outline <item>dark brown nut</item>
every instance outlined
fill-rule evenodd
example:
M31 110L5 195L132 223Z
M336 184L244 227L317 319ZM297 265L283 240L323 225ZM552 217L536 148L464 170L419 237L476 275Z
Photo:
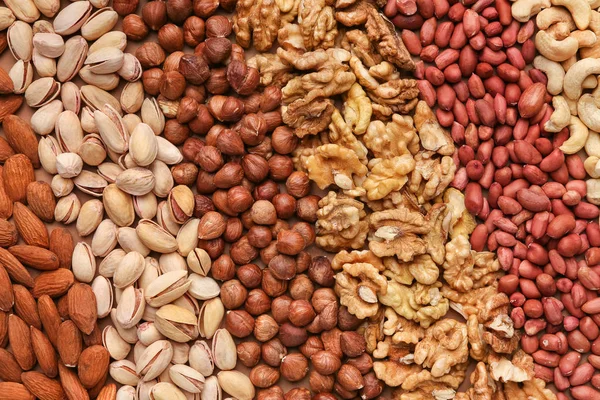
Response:
M262 279L262 270L255 264L247 264L238 268L236 272L237 277L242 283L246 288L252 289L260 286Z
M159 68L152 68L143 72L142 77L142 81L144 88L145 92L153 96L157 96L160 92L162 77L164 74L163 70Z
M236 217L239 215L230 209L227 200L227 190L218 190L213 193L212 199L216 209L225 214L229 216Z
M229 255L223 254L213 261L210 272L213 278L220 281L227 281L231 279L235 276L235 264Z
M320 197L316 195L310 195L297 200L297 204L296 213L299 218L305 221L313 223L317 221L317 212L319 209L318 202L320 201Z
M237 93L241 95L250 95L256 88L260 80L260 76L257 69L246 65L245 61L232 60L227 67L227 79L230 85L234 90Z
M288 219L292 217L295 213L296 206L296 202L295 198L290 195L286 193L281 193L273 196L272 202L275 207L276 212L278 218L284 219Z
M194 99L186 96L181 99L179 105L177 116L177 121L181 124L185 124L193 120L197 116L198 112L199 103Z
M310 336L304 344L299 347L300 351L308 358L311 358L315 354L320 351L324 349L323 344L321 340L318 336Z
M308 335L306 329L299 327L297 327L290 323L286 322L280 326L279 333L279 338L283 344L287 347L297 347L307 341Z
M183 30L179 27L173 24L167 24L160 28L158 35L158 42L167 52L172 53L176 51L180 51L184 48L184 43Z
M272 240L272 236L271 231L268 227L259 225L255 225L250 228L247 234L248 239L251 245L257 248L261 249L266 247L270 244Z
M287 127L281 126L274 129L272 134L271 143L273 148L276 152L284 155L292 153L297 147L298 139L293 130Z
M346 356L351 357L358 357L366 351L366 342L364 336L356 332L352 331L347 331L342 333L340 342L342 351Z
M189 122L189 127L192 132L198 135L203 135L207 133L214 123L214 119L210 113L208 109L204 104L200 104L197 110L197 114L195 118Z
M165 97L170 100L176 100L181 97L185 90L186 82L184 76L180 73L176 71L171 71L163 74L161 80L160 93Z
M198 168L194 164L190 163L181 163L171 168L171 172L174 180L176 184L181 185L185 185L189 186L193 184L196 180L198 173Z
M178 71L181 58L186 54L181 51L175 51L173 52L167 56L163 64L163 68L162 68L164 72L174 71Z
M256 113L260 111L260 105L263 97L262 93L255 92L248 96L243 99L243 101L245 105L246 113L250 114L251 113Z
M333 390L335 379L333 376L326 376L321 374L314 370L309 373L309 384L311 391L317 393L326 392L330 392Z
M208 197L197 193L194 197L195 198L194 217L196 218L200 218L208 212L211 211L215 211L214 206L211 199Z
M211 240L198 240L198 247L206 251L209 255L211 259L216 259L222 255L224 251L225 243L222 238L219 238Z
M194 162L196 158L198 152L205 144L201 139L194 137L186 139L182 150L182 154L184 158L184 160L190 162Z
M291 280L296 274L296 263L294 258L286 255L280 254L271 259L271 260L268 264L269 269L277 279L286 280Z
M235 186L241 185L243 178L243 169L238 163L234 162L230 162L225 164L215 175L214 182L217 187L221 189L228 189ZM236 211L232 210L234 213Z
M248 297L245 303L244 307L246 311L252 315L257 316L265 313L269 311L271 307L271 300L267 294L261 289L253 289L248 293Z
M290 157L276 154L271 157L268 161L270 172L270 176L273 180L278 181L282 181L287 179L291 175L294 170L293 163Z
M245 52L243 48L240 45L236 44L232 44L232 49L230 57L229 62L236 61L246 62L245 61Z
M296 171L289 175L286 181L286 188L288 193L293 196L297 198L301 198L307 196L310 192L310 181L306 172Z
M145 39L149 33L149 29L141 17L135 14L130 14L123 19L122 28L128 39L134 41L139 41Z
M261 112L265 113L273 111L279 108L281 104L282 94L281 89L275 86L268 86L264 88L259 107Z
M269 166L267 160L258 155L248 154L242 158L241 164L244 171L244 175L252 182L258 183L263 181L267 176L269 172Z
M164 136L168 141L177 146L183 144L189 138L190 134L190 130L187 125L180 124L176 119L170 119L166 121L164 132Z
M290 281L289 290L291 297L295 300L304 300L309 301L314 293L314 286L311 280L305 274L300 274ZM297 324L292 321L296 326Z
M285 220L277 219L277 220L274 225L271 226L271 231L273 236L277 236L281 231L290 229L289 223Z
M208 194L214 193L217 188L214 182L214 174L212 174L202 170L199 170L198 177L196 183L196 188L199 193ZM214 201L213 204L214 206Z
M306 222L298 222L292 226L292 230L298 232L303 238L305 242L305 247L308 247L314 243L316 238L316 233L314 227L310 224ZM308 264L310 266L310 260ZM308 270L308 265L307 268Z
M204 86L201 86L189 84L186 89L185 96L191 97L201 104L204 103L207 97L207 92Z
M112 6L115 12L124 17L135 13L139 4L139 0L113 0Z
M275 338L262 344L261 349L262 360L267 364L273 367L279 367L281 363L282 358L287 355L287 348L283 345L279 339Z
M243 141L237 133L232 130L228 129L224 129L216 138L216 147L224 154L231 156L240 156L245 154L245 150Z
M164 61L166 57L165 52L159 44L155 42L151 42L147 41L138 48L135 52L135 56L140 62L141 66L145 69L160 66ZM156 1L146 4L158 3L160 1Z
M245 301L247 297L248 293L245 287L237 280L230 280L223 283L221 287L220 296L221 300L223 304L226 309L235 309L241 307Z
M207 38L204 42L205 45L202 53L211 64L219 64L226 60L231 54L232 44L230 40L226 38L221 38L217 37L215 38Z
M243 233L243 226L241 220L238 218L229 218L226 223L226 227L225 231L222 236L225 241L229 243L235 242L240 239Z
M239 132L240 136L246 145L251 146L257 146L263 142L267 133L267 126L264 118L259 114L246 114L236 125L234 129Z
M249 378L253 385L258 388L267 388L275 384L279 380L280 376L279 371L275 368L271 367L267 365L262 364L256 366L250 371Z
M239 120L244 114L244 104L240 99L229 96L216 95L211 97L208 102L208 109L213 116L213 117L222 122L234 122Z
M228 128L221 124L216 124L210 128L207 134L206 133L205 141L207 145L216 146L218 136Z
M302 388L298 387L290 390L285 394L284 399L287 400L309 400L311 399L310 392L307 388Z
M281 230L277 235L277 250L281 253L287 255L296 255L304 249L306 244L302 235L298 232L291 230Z
M308 252L304 251L301 251L296 257L296 272L299 274L306 272L312 261L312 257L311 256Z
M196 163L204 170L208 172L214 172L218 170L223 166L224 162L223 158L220 151L216 147L212 146L204 146L199 149L195 158Z
M227 17L219 15L212 16L206 20L206 38L221 37L225 38L232 34L232 27L231 23Z
M264 269L262 279L261 286L265 293L271 297L277 297L285 293L288 287L288 282L286 281L275 278L269 269Z
M273 386L269 388L257 391L256 398L256 400L284 400L283 390L278 386Z
M351 358L347 360L347 363L354 366L364 375L371 371L373 367L373 361L371 357L368 353L365 352L359 356L355 358Z
M174 22L180 24L186 20L193 12L193 4L192 0L167 0L167 14L169 19Z
M349 391L343 387L340 383L336 381L334 385L334 391L337 395L338 396L345 400L349 400L353 399L357 396L358 392L356 391Z
M142 17L144 21L152 30L157 31L164 25L167 23L167 7L165 1L152 1L145 4L142 8Z
M272 203L266 200L257 200L252 206L250 211L253 222L260 225L270 225L274 224L277 220L277 216L275 208Z
M320 313L327 308L326 307L332 303L337 303L337 297L333 289L329 288L320 288L315 291L311 299L311 303L317 313Z
M230 246L230 255L232 259L236 264L241 265L247 264L251 262L258 257L258 250L249 244L248 239L244 236Z
M369 372L363 376L364 380L364 387L360 390L361 398L367 400L374 399L378 397L382 392L384 387L383 382L378 379L377 378L374 372Z
M225 322L225 326L230 333L234 336L239 338L243 338L249 336L253 331L255 323L255 318L246 311L242 310L233 310L226 313Z
M283 378L291 382L295 382L299 381L305 377L309 370L308 364L308 360L305 356L300 353L290 353L285 356L282 360L280 367L281 374Z
M198 238L204 240L208 240L215 239L221 236L225 230L226 225L225 223L225 219L220 213L216 212L207 212L200 220L198 226Z
M326 350L322 350L315 353L311 356L311 361L314 368L317 372L323 375L329 375L333 374L340 369L342 364L341 359L331 352Z
M265 113L261 113L267 124L267 128L269 132L273 131L276 127L283 125L282 121L281 110L277 110L275 111Z
M183 26L183 30L184 40L187 45L191 47L194 47L204 40L205 34L205 25L204 20L196 16L191 16L187 18Z
M254 342L242 342L237 345L237 354L238 358L242 363L245 367L251 368L258 364L260 360L261 356L261 347L258 343Z
M344 389L348 391L352 391L360 389L364 387L364 381L363 377L360 372L357 368L349 364L343 364L337 373L337 381Z
M266 200L271 202L275 195L280 193L278 184L271 180L267 180L256 186L253 192L253 197L254 195L255 200Z
M227 82L226 69L224 68L212 68L211 72L209 77L205 83L205 86L208 92L215 95L221 95L225 94L229 91L230 87L228 80Z
M323 343L325 350L332 352L336 356L341 359L343 357L343 353L341 350L341 345L340 340L342 331L336 328L321 333L321 339Z
M305 326L312 322L315 318L316 314L313 308L309 302L305 300L294 300L290 305L289 318L290 322L296 326L301 327Z
M260 254L261 260L265 265L268 265L271 260L276 256L280 254L279 253L276 248L276 242L273 242L263 249L260 250Z
M273 318L267 314L263 314L256 318L254 330L254 335L257 340L261 342L266 342L274 338L277 334L279 330L279 326Z
M210 76L211 72L208 65L204 59L196 55L186 54L181 59L179 65L179 71L185 78L189 82L195 85L200 85L204 83Z
M335 275L330 261L327 257L323 256L318 256L313 259L311 265L309 266L308 273L309 277L315 282L322 286L327 287L331 287L335 284L334 275Z
M215 12L219 6L219 0L194 0L193 6L193 10L194 14L202 18L207 18Z
M271 306L271 311L274 318L280 325L288 321L289 321L289 309L290 305L293 300L289 296L283 295L273 299Z
M359 319L354 315L349 312L346 306L341 306L338 311L338 326L341 330L346 331L352 331L357 329L361 325L363 321Z
M268 160L273 154L273 150L271 144L271 138L269 137L265 137L265 139L258 145L251 147L247 148L248 153L258 155Z
M221 8L226 11L229 12L233 12L236 7L237 1L238 0L221 0L220 3Z

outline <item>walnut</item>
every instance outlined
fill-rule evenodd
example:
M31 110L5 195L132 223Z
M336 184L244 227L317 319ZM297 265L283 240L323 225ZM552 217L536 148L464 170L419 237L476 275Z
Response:
M300 26L305 45L308 50L320 49L327 49L335 46L335 41L338 31L333 9L327 1L323 0L301 0L298 12L298 22Z
M533 360L531 356L527 355L524 351L519 349L512 357L512 360L499 356L495 354L491 354L488 360L490 377L495 381L504 382L523 382L531 379L535 376Z
M287 51L294 52L300 54L306 52L306 47L305 47L301 31L299 25L290 23L286 23L279 29L277 37L278 42L281 47Z
M288 22L292 22L296 17L298 13L299 3L300 5L300 0L275 0L276 3L280 11L280 17L282 21Z
M322 145L328 143L329 140L323 141L319 135L311 135L305 137L301 139L298 145L292 154L292 160L293 160L295 169L303 172L307 172L307 166L306 162L310 156L314 155L317 148Z
M442 285L441 282L436 282L432 285L424 285L417 283L411 286L403 285L393 281L388 281L387 289L387 293L379 295L379 299L382 304L392 307L397 314L403 317L420 323L421 326L426 328L446 314L449 308L449 303L447 299L443 298L439 290Z
M538 378L534 378L533 380L526 381L521 384L513 382L508 382L504 384L504 394L507 400L526 400L530 399L543 400L556 400L557 398L555 394L549 389L547 389L544 381Z
M383 274L389 278L401 284L411 285L414 279L419 283L426 285L430 285L436 282L439 276L439 269L429 254L423 254L425 255L416 256L412 261L406 262L400 262L393 257L385 257L384 262L386 268Z
M382 57L376 52L365 32L361 30L351 30L346 32L342 39L342 47L349 51L360 59L367 67L371 67L380 63L383 61Z
M476 289L474 289L466 293L456 291L446 284L442 288L441 292L444 297L451 301L451 307L466 319L472 314L477 315L480 311L485 308L486 303L500 302L506 295L498 293L498 286L497 282L495 282L489 286Z
M468 339L470 346L470 354L473 359L478 361L485 360L488 354L488 349L487 345L483 339L483 325L479 324L479 322L476 315L470 315L467 320L467 327Z
M411 117L397 114L393 114L392 121L385 123L381 121L372 121L368 126L366 133L363 138L365 144L373 153L376 158L389 158L407 154L416 155L420 149L418 136Z
M344 104L344 120L351 128L355 135L361 135L365 133L369 127L372 113L372 107L371 102L362 88L358 83L354 83L348 92L347 92Z
M452 319L444 319L436 323L428 329L423 340L416 345L414 353L414 359L416 363L430 369L433 377L440 377L449 373L451 368L455 365L464 363L468 361L468 349L467 328L465 324Z
M343 189L352 189L354 185L352 175L365 176L368 170L366 166L361 163L356 153L349 149L336 144L325 144L316 149L314 155L308 157L306 161L306 168L308 172L309 178L315 182L319 188L324 189L333 183Z
M443 199L449 209L449 213L451 216L449 232L450 239L463 235L469 236L477 225L474 217L466 208L464 202L464 194L454 188L447 188L444 193Z
M477 400L483 400L487 399L491 400L493 394L496 390L496 385L492 379L490 379L485 363L479 362L470 377L471 386L466 393L470 399Z
M444 156L440 158L434 157L431 152L424 151L417 153L414 158L416 163L413 173L410 175L409 190L417 195L420 203L425 203L435 198L443 193L443 192L453 180L456 169L456 165L451 156Z
M383 198L393 191L398 191L407 183L408 179L407 175L415 168L415 162L411 155L403 155L389 159L372 159L369 163L370 171L362 186L366 190L368 200L378 200Z
M277 55L269 53L261 53L263 54L258 54L248 60L248 66L255 68L259 71L260 77L260 86L266 86L273 85L281 88L290 80L294 77L291 66L287 63L283 63Z
M329 192L328 195L319 201L319 205L320 209L317 213L318 220L316 224L317 232L317 236L316 241L317 245L327 251L336 252L346 248L358 249L363 247L368 231L368 223L366 220L366 213L364 210L364 204L359 201L339 195L334 192Z
M267 52L272 46L276 38L281 23L280 12L279 8L274 0L238 0L236 7L236 11L233 17L233 29L235 33L237 44L245 48L249 48L253 40L254 47L259 52Z
M329 137L330 142L343 146L351 150L356 154L363 164L367 164L367 155L368 151L364 144L358 140L353 133L352 129L346 122L338 110L334 109L331 118Z
M395 397L399 400L444 400L459 399L454 395L456 394L455 390L443 383L430 381L425 381L420 383L417 387L408 392L403 392Z
M411 375L402 385L403 390L411 391L428 382L439 384L441 384L446 388L457 389L465 379L468 362L455 365L450 369L450 373L443 375L440 377L434 377L430 370L424 369L417 374Z
M417 344L425 335L425 330L418 324L399 315L390 307L386 307L384 315L385 317L383 325L383 332L386 336L391 337L392 343L396 344L400 343L413 344Z
M416 106L415 110L414 121L421 140L421 144L425 150L436 152L441 155L450 156L454 154L455 148L453 141L449 134L441 127L434 113L425 101L419 101Z
M295 129L295 133L298 137L302 138L308 135L314 135L324 130L329 124L335 108L332 100L328 99L317 99L309 103L303 99L298 99L288 106L283 106L282 111L283 123Z
M374 362L373 367L375 373L378 379L382 380L387 386L396 387L400 386L412 375L418 374L422 369L419 365L413 364L406 364L389 360L385 360L383 361L378 361Z

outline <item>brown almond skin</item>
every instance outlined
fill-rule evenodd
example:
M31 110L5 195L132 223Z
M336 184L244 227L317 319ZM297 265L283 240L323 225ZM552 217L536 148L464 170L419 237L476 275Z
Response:
M71 269L72 255L74 248L74 241L72 235L67 229L60 227L53 229L50 235L49 244L49 250L56 254L59 260L59 267L62 268Z
M58 366L56 353L51 343L45 334L35 327L31 326L30 328L31 338L33 349L39 364L40 368L45 375L53 379L58 373Z
M114 400L116 397L117 388L115 384L109 384L104 386L103 386L98 395L95 400Z
M0 400L35 400L35 396L31 394L23 384L15 382L0 382Z
M38 314L37 305L35 300L27 288L21 285L17 285L13 285L13 290L15 299L14 312L20 317L29 325L38 329L42 329L41 321Z
M37 139L35 134L29 123L18 116L14 115L9 115L4 119L2 123L6 138L11 147L18 153L21 153L27 156L33 165L34 168L40 168L40 162L37 147Z
M3 173L4 167L0 166L0 218L8 219L12 216L13 208L12 200L11 200L6 191L4 182Z
M8 313L0 311L0 347L5 348L8 342Z
M54 210L56 203L55 197L49 184L42 181L36 181L30 183L27 187L27 201L30 209L41 219L45 222L50 223L54 221Z
M36 358L33 351L29 329L27 325L22 319L12 313L8 319L8 334L13 354L17 362L23 370L30 370L36 365Z
M8 247L12 246L16 244L18 240L18 234L17 230L15 226L12 222L2 219L0 219L0 247Z
M0 310L2 311L9 312L14 304L14 294L11 283L8 273L4 267L0 263Z
M12 353L2 348L0 351L0 380L8 382L21 382L21 373L23 372L21 368L15 359Z
M22 284L27 287L31 288L34 284L34 280L27 269L7 250L0 247L0 262L5 268L12 280L14 282Z
M101 381L106 375L108 370L110 359L108 351L102 346L96 345L87 348L80 354L78 365L78 372L79 378L84 387L91 389Z
M42 271L51 271L59 268L59 261L57 255L47 249L35 246L23 245L17 245L9 248L9 251L22 263L32 268Z
M76 366L82 351L82 340L81 333L78 329L73 321L68 320L61 323L58 330L58 334L56 346L59 355L63 363L68 366Z
M69 270L63 269L59 269L54 271L44 272L37 276L33 286L32 293L36 299L43 295L47 295L53 298L59 297L66 293L73 284L74 282L74 278L73 273Z
M13 206L13 211L14 221L19 232L25 243L32 246L36 246L44 248L48 248L49 244L49 237L47 229L44 223L25 205L19 202L15 202ZM6 177L6 167L4 170L4 174Z
M41 399L48 400L60 400L65 399L65 393L60 383L56 380L50 379L43 374L35 371L30 371L28 372L24 372L21 377L25 386L32 394Z
M3 178L5 190L11 200L14 201L26 202L27 191L27 187L31 182L35 181L34 170L31 160L23 154L16 154L7 159L3 168Z
M88 335L92 333L96 325L97 313L96 298L90 286L86 284L76 283L69 289L68 296L68 309L70 318L74 321L77 326L83 333Z
M43 295L37 300L38 311L43 328L51 343L56 347L59 327L62 321L55 304L51 298L47 295Z
M74 370L67 367L62 364L62 362L58 362L58 370L60 378L61 383L64 390L68 399L89 400L89 394L83 386Z

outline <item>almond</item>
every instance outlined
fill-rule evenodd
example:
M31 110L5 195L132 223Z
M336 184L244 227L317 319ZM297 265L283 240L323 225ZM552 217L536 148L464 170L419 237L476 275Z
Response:
M97 400L114 400L116 397L117 389L115 384L109 384L105 386L104 386L98 395L96 399Z
M17 229L25 242L29 245L48 248L49 244L49 239L46 227L42 221L27 207L23 203L16 202L13 206L13 214Z
M68 320L61 323L58 330L57 344L56 345L60 358L65 365L69 367L73 367L77 365L83 347L81 333L73 321Z
M14 90L14 84L12 80L9 75L4 69L0 68L0 94L12 94Z
M4 381L13 382L21 382L21 373L23 372L21 368L15 359L13 354L4 349L0 349L0 379Z
M16 245L9 248L9 252L15 256L20 262L32 268L42 271L51 271L59 268L59 263L58 256L49 250L37 246L21 245Z
M86 347L92 346L95 345L102 345L102 331L99 327L97 323L96 322L93 331L89 334L83 334L83 340Z
M22 319L12 313L8 319L8 332L9 340L14 357L23 370L30 370L36 363L35 355L33 351L29 329L26 323Z
M62 320L70 320L69 312L68 307L68 293L67 293L57 299L56 303L59 314Z
M69 289L68 296L68 305L69 315L71 319L84 334L90 334L94 330L97 317L97 308L95 295L92 289L88 284L76 283Z
M6 269L6 270L13 281L24 285L28 287L33 287L34 281L29 272L9 251L5 249L0 247L0 262Z
M38 152L38 145L36 136L30 124L18 116L14 115L10 115L3 120L2 125L8 142L15 152L24 154L29 158L34 168L40 168L40 162ZM1 77L0 79L0 88L1 86Z
M52 345L47 336L38 329L32 326L30 327L31 339L34 353L35 353L40 368L45 375L53 379L58 373L58 366L56 353Z
M14 296L15 300L14 309L15 314L19 316L26 323L38 329L41 329L41 321L38 314L37 305L35 300L27 288L20 285L13 285Z
M76 373L71 369L65 366L62 363L58 363L58 368L60 379L60 381L68 399L71 400L89 400L89 396L88 393L81 383Z
M53 300L47 295L44 295L38 298L38 311L42 325L51 343L56 347L57 343L59 327L62 321Z
M107 374L110 358L108 351L103 346L97 345L86 348L80 355L78 365L78 374L82 384L88 389L94 387Z
M9 157L15 154L14 150L12 148L8 142L4 138L0 138L0 162L4 163Z
M15 225L11 222L0 218L0 247L9 247L16 244L18 240L18 233Z
M30 209L42 220L49 223L54 222L54 212L56 201L51 187L48 183L39 181L29 183L27 190L27 202Z
M35 298L38 298L43 295L47 295L54 298L61 296L67 292L74 282L74 278L73 274L70 270L62 269L42 273L35 279L33 287L32 293Z
M0 311L0 347L2 348L6 347L6 346L8 342L8 313Z
M0 400L35 400L35 396L30 393L25 386L19 383L11 382L0 382Z
M9 219L12 215L13 207L13 203L12 201L6 192L4 184L3 173L4 168L0 165L0 218Z
M65 393L60 384L57 380L50 379L43 374L35 371L31 371L29 372L23 372L22 377L23 383L28 390L35 396L41 400L63 400L66 398Z
M0 264L0 310L7 312L11 309L14 304L14 295L10 278L5 268Z
M21 106L23 102L23 96L13 95L6 96L0 96L0 121L3 121L6 117L15 113Z
M107 371L98 383L93 387L88 390L89 397L93 399L96 398L105 385L108 378L108 369Z
M12 201L26 201L27 187L29 183L35 181L34 171L33 166L29 158L23 154L15 154L7 159L3 168L3 173L4 187L6 192Z
M64 228L60 227L52 230L49 241L49 249L57 255L59 260L59 267L62 268L71 269L72 257L74 246L73 238L70 232Z

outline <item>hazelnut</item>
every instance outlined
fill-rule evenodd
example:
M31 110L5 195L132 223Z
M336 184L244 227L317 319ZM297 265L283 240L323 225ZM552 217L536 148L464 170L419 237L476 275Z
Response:
M242 283L245 287L251 289L260 286L262 279L262 270L255 264L247 264L238 268L236 272L237 277Z
M164 61L166 57L165 52L159 44L155 42L150 42L148 41L143 44L135 51L135 55L144 69L160 66ZM159 1L155 1L146 4L159 3Z
M227 312L225 318L225 326L230 333L234 336L238 338L243 338L248 336L252 333L254 328L255 322L254 318L247 312L243 310L233 310Z
M274 224L277 220L276 210L272 203L266 200L258 200L252 205L251 212L252 221L257 224L262 225L270 225Z
M272 317L267 314L264 314L257 317L255 323L254 331L254 335L257 340L261 342L266 342L270 340L276 336L278 332L279 328L278 324Z
M312 398L311 400L337 400L337 398L333 393L321 392L320 393L316 393ZM335 383L334 386L335 388Z
M281 89L275 86L271 85L264 88L263 93L259 107L261 112L266 113L274 110L281 106L282 94Z
M291 175L294 170L293 162L289 157L281 155L276 154L271 157L268 161L270 173L271 178L276 181L282 181L286 179Z
M245 367L251 368L258 364L260 360L261 356L261 348L259 344L255 342L242 342L237 345L237 354L238 358Z
M212 15L216 11L219 6L219 0L194 0L193 6L193 10L194 14L202 18L206 18Z
M202 135L207 133L210 128L214 123L214 119L210 113L207 106L201 103L198 107L196 117L190 121L188 126L192 132L198 135Z
M285 394L284 399L287 400L309 400L311 399L310 392L307 388L301 388L297 387L290 390Z
M212 146L216 146L217 139L220 134L227 129L225 126L220 124L216 124L211 127L208 131L205 138L206 144Z
M186 84L185 77L184 79L183 75L176 71L171 71L163 74L161 81L160 91L163 96L171 100L175 100L182 96L184 92Z
M161 0L151 1L145 4L142 8L142 17L144 21L152 30L157 31L164 25L167 23L167 7L165 2Z
M221 8L226 11L228 12L232 12L235 10L237 2L237 0L221 0L220 3Z
M355 358L351 358L347 360L347 363L354 366L364 375L371 371L373 367L373 361L371 357L368 353L364 352L359 356Z
M240 218L245 229L249 229L253 226L255 225L252 221L250 213L250 210L248 210L241 214Z
M205 84L207 91L212 94L219 95L225 94L229 91L230 87L228 80L227 82L226 69L224 68L213 68L209 77Z
M196 184L197 192L205 194L210 194L214 192L217 188L214 183L214 174L212 174L202 170L199 170L197 179Z
M306 222L298 222L292 226L292 230L298 232L303 238L305 242L305 247L311 246L315 241L316 237L316 233L314 227L310 224Z
M297 275L290 283L289 288L291 297L295 300L304 300L309 301L314 293L314 286L311 280L304 274Z
M147 70L143 72L142 77L142 81L144 88L145 92L153 96L157 96L160 92L161 83L162 81L162 77L165 73L159 68L153 68Z
M275 338L262 344L261 349L262 360L267 364L273 367L279 367L281 363L282 358L287 355L287 348L283 345L279 339Z
M309 302L305 300L294 300L290 305L289 318L290 322L296 326L301 327L305 326L312 322L316 316L315 312L313 308Z
M318 333L327 330L333 329L337 324L337 318L338 306L337 302L331 302L322 309L317 316L313 322L308 326L307 325L307 330L312 333Z
M275 384L279 379L280 375L279 371L275 368L271 367L267 365L262 364L258 365L251 370L249 374L249 378L253 385L258 388L267 388Z
M115 12L116 12L121 16L125 17L136 12L137 8L139 4L139 0L113 0L112 6Z
M360 389L364 386L364 380L362 375L358 369L354 366L347 364L343 364L337 373L337 381L344 389L348 391L352 391Z
M334 373L340 369L342 363L340 358L333 353L329 351L324 350L320 350L311 356L311 361L314 368L317 372L323 375L330 375Z
M337 303L337 297L333 289L329 288L320 288L315 291L311 299L311 303L317 312L317 313L321 313L329 304L333 303Z
M235 263L240 265L247 264L251 262L258 257L258 251L254 247L250 245L246 236L243 236L236 242L231 245L230 250L230 255Z
M343 357L343 353L341 350L340 338L342 333L339 329L335 328L321 333L321 339L323 343L325 350L332 352L335 356L341 359Z
M160 28L158 35L158 42L167 52L172 53L176 51L180 51L184 48L184 43L183 30L179 27L173 24L167 24Z
M348 311L347 307L341 306L338 312L338 326L342 331L351 330L349 331L356 330L361 325L363 321L359 319Z
M268 265L273 258L278 255L279 255L279 253L276 248L276 243L275 241L271 243L268 246L263 249L260 250L260 254L261 260L265 265Z
M185 124L196 118L198 112L198 108L199 104L195 99L186 96L181 99L179 105L177 117L177 121L181 124Z
M334 377L330 375L328 376L323 375L314 370L309 373L309 384L311 391L316 393L325 392L331 392L333 389L335 381Z
M241 184L243 179L243 170L240 164L236 162L230 162L223 165L219 171L215 175L214 182L217 187L221 189L228 189L232 187L237 186ZM233 209L232 211L236 213Z
M245 106L246 111L248 114L252 113L256 113L261 110L260 109L260 105L263 97L263 93L261 93L256 92L251 94L243 99Z
M267 176L269 172L269 168L267 160L260 156L251 154L247 154L242 158L241 165L244 170L244 174L250 181L255 183L262 182Z
M250 228L247 234L248 239L251 245L255 247L260 249L264 248L270 244L272 239L272 235L270 229L265 226L255 225Z
M293 300L289 296L284 295L274 298L271 305L271 311L274 318L279 324L286 323L289 319L289 306Z
M283 390L278 386L273 386L267 389L263 389L258 391L256 396L256 400L284 400Z
M229 243L235 242L241 238L243 231L243 226L241 220L238 218L229 218L226 223L226 227L225 231L222 236L225 241Z
M273 155L272 150L271 141L270 137L265 137L265 139L258 145L251 147L247 148L248 153L251 154L255 154L260 156L268 160Z
M236 125L234 129L239 132L241 139L249 146L256 146L263 142L267 133L267 126L263 117L258 114L246 114ZM229 68L228 70L228 80L229 78Z
M340 342L342 351L346 356L351 357L358 357L366 351L366 341L364 336L354 331L346 331L342 333Z
M320 351L324 349L323 344L321 340L318 336L310 336L304 344L299 347L300 351L308 358L311 358L315 354Z
M281 193L273 196L272 202L275 207L276 212L278 218L284 219L288 219L292 217L295 213L296 206L296 202L295 198L285 193Z
M254 92L260 81L260 75L257 69L252 67L247 66L243 57L240 61L235 60L232 53L232 59L227 68L227 80L236 93L243 95L248 95ZM266 123L263 122L265 125L266 130Z
M253 195L256 200L266 200L271 201L279 192L279 187L273 180L268 180L263 182L259 185L254 188Z
M232 44L232 49L230 57L229 62L236 61L246 62L245 61L245 52L243 48L240 45L236 44Z
M226 38L215 37L213 38L207 38L204 42L205 46L204 47L203 54L211 64L219 64L226 60L231 53L232 44L230 40Z
M216 147L212 146L202 146L198 151L195 160L201 168L205 171L210 172L214 172L218 170L222 167L224 163L223 158L220 151Z
M305 377L309 370L308 364L308 360L305 356L300 353L291 353L283 357L280 367L281 375L287 380L291 382L295 382L299 381Z
M292 153L296 148L298 143L298 139L294 132L290 127L281 126L276 128L273 132L271 137L273 150L283 155Z
M189 138L190 134L190 130L187 125L180 124L177 120L173 119L166 120L165 128L163 133L165 138L170 142L176 146L181 145ZM194 174L194 179L196 177Z
M223 254L225 244L222 238L210 240L198 240L198 247L206 251L209 255L211 259L216 259Z
M227 17L220 15L214 15L206 20L206 38L219 37L225 38L232 34L232 27L231 23Z
M234 122L239 120L244 115L244 105L242 101L236 97L216 95L210 98L207 105L210 112L216 119L222 122Z
M125 34L129 40L135 41L139 41L145 39L149 33L149 29L141 17L137 15L132 13L124 18L122 24L122 29Z
M207 97L207 92L204 86L201 86L189 84L186 88L185 96L191 97L195 99L198 103L204 103Z
M184 160L190 162L194 162L197 154L200 148L204 147L205 143L199 138L191 137L186 140L183 146L182 153Z
M186 20L193 12L193 4L192 0L167 0L167 14L169 19L174 22L180 24Z
M312 261L308 269L308 274L311 280L322 286L327 287L332 287L335 282L334 276L335 274L331 265L330 261L327 257L323 256L316 256Z
M276 297L282 295L286 292L288 285L288 281L280 280L274 277L272 273L269 269L263 269L263 276L261 286L265 293L271 297Z
M187 54L180 58L179 67L179 71L185 78L189 83L196 85L200 85L204 83L210 76L211 72L208 65L203 58L195 55Z
M290 227L288 222L285 220L278 219L275 223L275 224L271 226L271 231L273 236L277 236L281 231L285 230L289 230Z
M237 133L232 130L228 129L224 129L218 136L216 140L216 147L224 154L231 156L237 156L244 155L245 153L244 143L243 142Z
M286 188L288 193L293 196L297 198L301 198L307 196L310 192L310 181L308 175L304 172L299 171L295 171L289 175L286 181Z
M319 205L320 197L316 195L310 195L297 200L296 215L301 219L308 222L313 223L317 221L317 212L319 209Z
M301 234L293 230L281 230L277 235L277 249L280 253L288 255L296 255L305 248L305 243L304 239Z
M336 381L334 385L334 392L340 397L345 400L351 400L357 397L357 391L350 391L344 388L340 383Z
M209 197L199 194L194 195L195 200L194 217L197 218L201 218L205 214L210 211L214 211L214 206L211 199Z
M376 399L383 391L384 386L383 382L378 379L377 378L374 372L370 372L363 376L364 382L364 387L360 391L361 398L365 400Z
M223 254L213 261L211 268L211 276L216 280L223 281L227 281L231 279L235 276L235 264L229 255Z
M181 58L186 54L181 51L175 51L173 52L167 56L163 64L163 68L162 68L164 72L174 71L178 71Z
M294 258L284 255L279 254L272 258L268 264L268 266L273 275L278 279L285 280L291 280L296 274L296 267Z
M189 47L194 47L204 40L205 32L205 25L204 20L196 16L191 16L187 18L183 26L184 41Z
M218 238L222 235L225 230L225 219L220 213L215 211L212 211L205 214L200 220L198 226L198 238L204 240L209 240Z
M171 168L171 172L174 180L177 185L184 185L189 186L193 184L196 180L198 172L198 168L194 164L190 163L181 163L176 165Z
M221 287L220 296L221 300L223 304L226 309L235 309L241 307L245 301L247 296L247 291L245 287L237 280L230 280L223 283Z
M252 315L257 316L265 313L269 311L271 306L271 301L264 291L260 289L252 289L248 294L244 307L246 311Z
M283 344L287 347L297 347L307 341L308 335L306 329L299 327L297 327L290 323L286 322L280 326L279 333L279 338Z

